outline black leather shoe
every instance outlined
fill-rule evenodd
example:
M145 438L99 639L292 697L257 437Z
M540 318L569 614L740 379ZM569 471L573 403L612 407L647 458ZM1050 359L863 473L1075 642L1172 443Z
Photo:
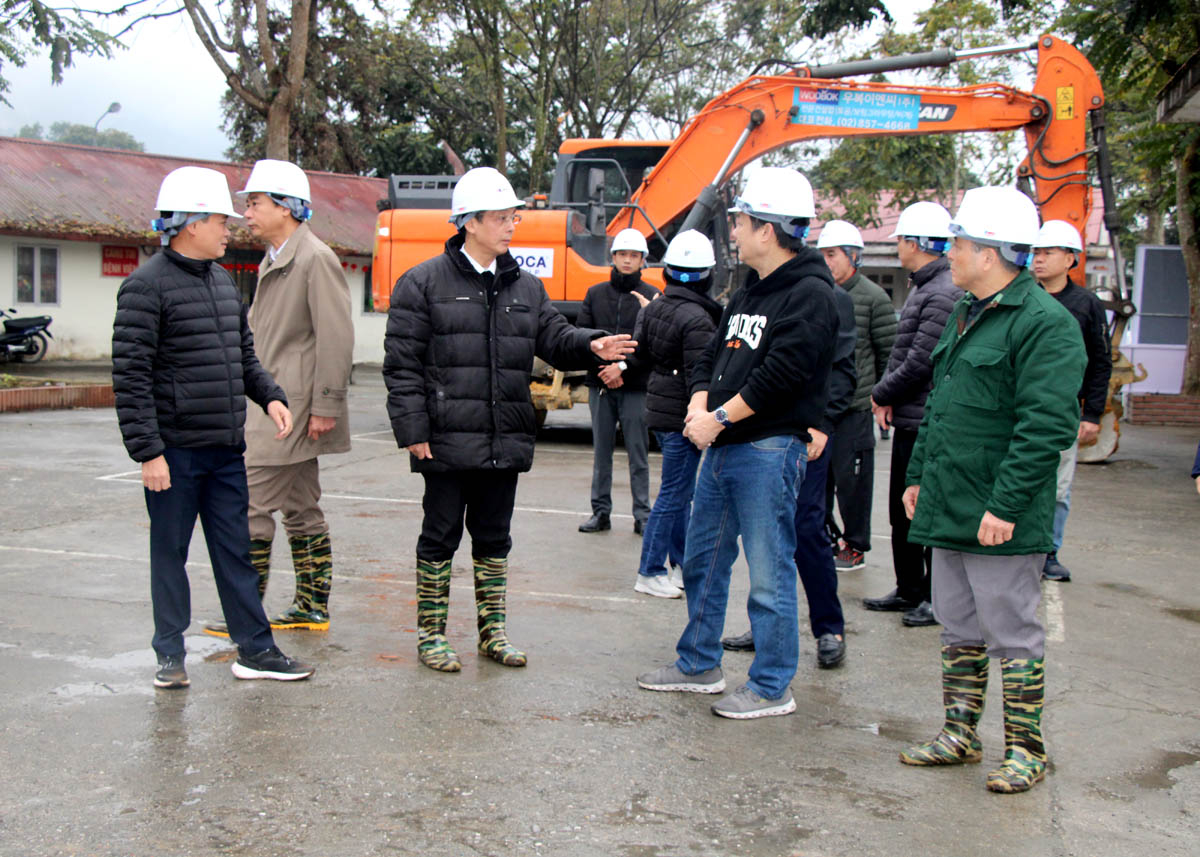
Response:
M644 526L644 522L640 520L635 520L633 526L633 532L637 535L641 536L643 534Z
M1069 570L1059 562L1055 552L1052 552L1047 555L1042 573L1042 578L1047 580L1059 582L1069 582L1071 578Z
M917 607L919 603L899 596L898 590L894 590L882 598L864 598L862 602L865 609L875 611L885 611L894 612L907 611Z
M578 527L579 532L588 533L610 530L611 526L610 518L608 514L597 513L592 515L589 519Z
M725 650L734 651L755 651L755 647L751 631L748 631L741 635L722 638L722 645Z
M817 643L817 662L819 667L825 669L835 668L841 665L844 660L846 652L846 645L844 639L840 639L837 635L830 633L819 636Z
M915 627L930 626L939 624L934 615L931 603L927 601L922 601L918 606L903 613L901 621L904 625L910 627Z

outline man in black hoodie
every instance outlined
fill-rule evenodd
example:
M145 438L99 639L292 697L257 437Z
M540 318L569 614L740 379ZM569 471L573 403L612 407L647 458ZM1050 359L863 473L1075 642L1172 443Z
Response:
M798 488L804 476L809 428L820 425L825 412L838 319L829 270L820 254L803 244L814 210L812 187L796 170L767 167L752 175L736 204L733 234L741 258L753 271L726 308L711 345L696 365L684 435L706 453L697 483L683 569L689 621L676 647L676 662L638 677L638 685L647 690L718 693L724 690L721 640L732 568L740 535L750 570L748 610L756 652L747 684L712 705L713 714L742 720L794 712L796 706L789 685L798 665L798 636L794 521Z
M580 532L592 533L610 529L612 505L612 461L618 423L621 428L628 457L635 533L641 535L650 512L649 495L648 438L645 418L648 365L634 354L623 360L589 369L586 380L592 426L594 458L591 492L592 516L578 528ZM634 292L650 300L659 295L657 289L641 280L641 271L648 249L643 236L636 229L624 229L615 236L611 249L613 264L609 280L591 286L586 293L577 320L580 327L601 329L614 334L632 334L640 307Z
M120 428L129 456L140 464L150 522L150 583L155 632L152 642L159 665L153 684L164 689L186 688L184 633L190 622L190 589L185 560L197 516L201 520L228 632L239 649L231 670L238 679L304 680L315 670L286 656L276 647L258 593L258 575L251 564L248 513L249 496L243 454L247 397L263 408L278 428L277 440L289 436L293 425L284 392L257 361L245 307L229 274L214 261L222 257L229 238L227 217L236 217L223 173L188 165L165 176L156 205L162 216L151 223L167 247L134 270L118 290L113 339L113 385Z

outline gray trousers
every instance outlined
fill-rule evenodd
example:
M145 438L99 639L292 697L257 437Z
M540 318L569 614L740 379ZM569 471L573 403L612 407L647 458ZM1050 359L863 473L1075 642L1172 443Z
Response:
M312 536L327 532L328 527L319 504L321 493L318 458L286 465L270 466L246 466L249 495L249 526L251 539L272 541L276 526L273 516L274 512L281 511L284 528L289 536Z
M944 646L963 645L986 646L990 657L1000 658L1035 659L1044 657L1045 632L1037 614L1041 593L1041 574L1046 554L1003 556L965 553L934 547L932 551L932 603L935 616L944 629L940 637Z
M589 393L589 407L591 415L594 455L593 474L591 490L591 507L594 514L611 514L612 461L618 421L623 432L625 448L628 454L634 518L644 523L650 515L649 491L648 438L645 420L646 391L624 391L620 389L590 388Z

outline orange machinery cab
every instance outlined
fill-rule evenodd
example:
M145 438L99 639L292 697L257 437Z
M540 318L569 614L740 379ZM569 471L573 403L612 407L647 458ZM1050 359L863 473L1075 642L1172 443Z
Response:
M523 209L509 250L520 266L541 279L550 299L556 303L570 305L582 301L588 287L609 278L610 266L588 263L569 243L570 229L579 236L584 234L583 218L576 212L559 209ZM381 212L377 218L372 283L373 300L376 311L386 312L396 280L412 267L443 252L445 241L455 233L445 210L421 209L391 209ZM662 289L661 268L644 271L644 279Z

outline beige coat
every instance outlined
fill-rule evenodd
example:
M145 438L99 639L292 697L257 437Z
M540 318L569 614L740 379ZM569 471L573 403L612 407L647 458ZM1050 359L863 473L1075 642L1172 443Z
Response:
M347 390L351 369L354 337L349 288L337 256L312 233L307 223L299 225L273 263L267 255L261 263L257 289L249 317L257 358L285 391L295 427L289 439L275 441L276 427L261 409L249 409L246 426L246 464L252 466L281 465L305 461L322 454L344 452L350 449L347 401ZM336 418L336 426L315 442L307 437L309 414Z

